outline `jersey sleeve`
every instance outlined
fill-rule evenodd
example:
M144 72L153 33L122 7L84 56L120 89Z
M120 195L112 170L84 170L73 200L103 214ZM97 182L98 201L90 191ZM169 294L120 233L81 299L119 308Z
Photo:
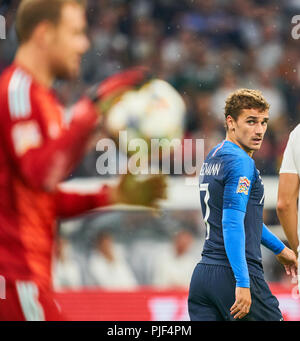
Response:
M224 209L222 217L223 237L225 250L236 280L236 286L241 287L250 287L250 281L247 263L245 253L245 245L246 237L245 239L244 221L245 213L239 210L231 209Z
M279 254L285 248L285 244L275 235L269 230L265 224L263 224L262 234L261 241L262 245L263 245L275 253L275 255Z
M244 157L235 156L227 158L224 170L224 188L223 203L222 226L225 250L236 280L236 286L241 287L250 287L250 282L245 250L245 238L244 221L247 205L255 175L254 163L252 159Z
M223 209L235 209L241 211L245 213L253 182L255 179L255 170L254 161L250 158L242 157L238 157L232 158L228 158L224 166L224 186L223 205Z
M296 157L296 152L295 147L296 149L299 145L300 141L298 141L298 146L297 143L297 135L295 131L292 131L290 134L287 145L285 149L281 166L279 174L280 173L285 173L298 174L298 171Z
M77 216L85 213L91 210L98 208L107 206L112 204L111 197L111 190L109 186L104 185L95 193L87 193L83 194L65 190L58 187L55 193L56 215L61 218L69 218Z
M50 93L48 94L45 90L41 92L39 87L34 83L31 82L30 78L21 74L17 79L14 73L12 80L9 82L7 100L8 114L5 118L4 137L4 143L11 161L20 177L32 187L52 191L56 188L57 184L68 176L72 169L84 154L88 140L98 118L93 105L87 99L83 99L73 110L73 116L72 120L68 126L62 126L57 116L62 113L59 104Z

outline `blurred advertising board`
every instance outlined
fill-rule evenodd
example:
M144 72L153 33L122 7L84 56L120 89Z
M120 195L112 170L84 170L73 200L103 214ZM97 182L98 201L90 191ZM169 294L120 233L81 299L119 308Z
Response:
M151 288L143 288L132 291L108 291L91 288L82 290L60 292L56 294L58 302L68 320L79 321L189 321L187 306L187 296L188 294L186 290L159 290ZM298 292L296 285L284 285L276 283L270 283L270 288L279 301L281 310L286 321L293 321L300 320L300 302Z

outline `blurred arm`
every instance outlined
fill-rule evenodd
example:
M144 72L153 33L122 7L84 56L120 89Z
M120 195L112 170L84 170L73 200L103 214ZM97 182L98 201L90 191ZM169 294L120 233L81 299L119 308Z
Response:
M83 99L74 106L73 113L73 117L69 127L59 127L60 123L58 119L52 119L51 116L58 117L58 113L59 107L58 103L50 101L45 104L47 97L44 102L35 98L34 92L32 92L32 107L34 108L26 120L22 119L10 118L7 128L4 131L4 137L11 160L22 178L26 182L33 188L49 191L54 191L58 183L68 176L73 168L85 153L89 140L98 120L98 116L92 103L87 99ZM50 135L50 130L54 123L59 133L55 138Z
M57 216L61 218L67 218L74 217L87 212L94 209L110 205L114 203L114 200L112 196L113 189L111 187L104 185L99 191L95 193L83 194L67 191L61 190L63 189L58 189L55 194L55 199Z
M299 178L298 174L281 173L279 177L278 199L276 208L278 217L283 228L288 241L292 249L297 256L297 249L299 244L297 231L298 219L298 208L297 204L299 193Z

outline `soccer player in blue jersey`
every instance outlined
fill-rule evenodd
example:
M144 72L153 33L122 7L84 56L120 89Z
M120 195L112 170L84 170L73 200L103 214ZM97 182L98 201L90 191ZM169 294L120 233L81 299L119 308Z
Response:
M269 105L258 90L240 89L233 93L227 98L225 108L226 139L211 150L205 160L200 173L200 198L202 211L207 230L201 260L196 266L191 281L188 302L189 313L191 320L206 321L247 320L270 321L283 320L278 301L272 294L264 279L261 255L261 244L273 251L279 262L283 264L287 273L296 276L297 268L297 260L294 252L283 244L263 223L264 187L260 174L252 158L253 153L260 148L267 128Z

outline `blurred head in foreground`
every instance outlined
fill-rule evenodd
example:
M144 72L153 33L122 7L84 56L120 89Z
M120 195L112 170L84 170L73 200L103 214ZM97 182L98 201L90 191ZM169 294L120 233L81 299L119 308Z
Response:
M174 240L174 246L176 255L179 257L187 253L190 249L194 241L194 238L192 234L187 230L181 230L175 235Z
M73 79L79 75L81 58L83 54L87 51L89 44L86 33L85 0L22 0L17 10L16 23L16 30L20 45L17 54L22 50L22 57L34 54L35 58L38 58L39 66L48 72L50 78Z
M229 96L226 101L225 112L225 126L227 133L227 139L232 142L238 145L243 149L252 157L253 152L260 149L267 127L267 123L269 118L269 105L260 91L249 89L238 89Z
M106 258L109 261L113 262L115 260L114 249L114 242L113 237L109 232L105 231L104 231L100 233L97 238L96 245L97 251L101 253L105 259Z

